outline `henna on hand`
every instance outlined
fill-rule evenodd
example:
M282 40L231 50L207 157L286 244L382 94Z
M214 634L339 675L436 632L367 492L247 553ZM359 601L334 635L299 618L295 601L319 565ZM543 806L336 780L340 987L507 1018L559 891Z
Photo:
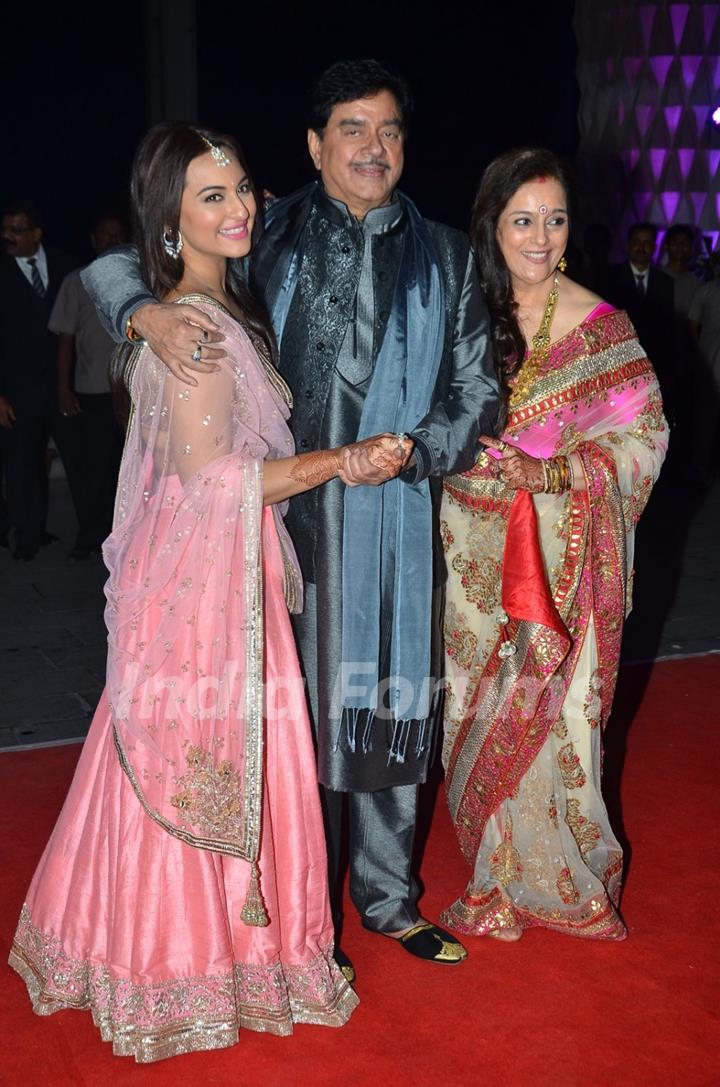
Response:
M296 460L289 472L290 477L310 489L319 486L338 475L342 466L342 455L340 449L320 450L300 455Z
M499 464L501 477L506 484L513 489L522 489L532 493L542 493L545 488L545 476L542 459L533 457L515 446L511 446L502 440L483 435L478 439L488 447L500 453Z
M518 449L507 450L503 457L501 464L501 476L508 485L514 489L522 489L532 493L542 493L545 488L545 476L543 470L542 460L531 456Z

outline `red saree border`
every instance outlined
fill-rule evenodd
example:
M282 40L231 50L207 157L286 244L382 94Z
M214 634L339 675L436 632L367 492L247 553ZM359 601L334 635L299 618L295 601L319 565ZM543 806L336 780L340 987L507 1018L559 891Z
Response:
M440 922L460 934L481 936L508 929L542 927L577 937L608 940L624 940L627 934L626 928L616 909L610 888L567 911L538 909L533 911L519 906L509 900L497 886L488 892L474 896L469 889L454 903L440 914Z
M625 525L616 465L611 456L595 443L585 442L577 448L586 478L591 511L591 537L588 543L593 591L593 609L596 617L595 630L598 658L598 691L601 703L601 723L603 727L607 722L612 705L616 683L626 605L627 577Z
M600 620L596 625L601 723L606 724L614 693L625 607L624 530L616 467L610 456L594 442L585 442L578 448L587 480L587 492L572 492L570 499L570 530L561 573L552 596L570 636L569 641L550 628L512 618L499 636L459 728L451 751L446 773L446 789L452 812L453 785L459 758L471 738L482 703L494 708L493 723L483 740L453 814L460 847L469 862L473 864L490 816L518 787L543 746L564 702L585 638L590 615L595 612ZM513 665L498 655L503 641L522 641L524 636L528 643L521 669L507 690L506 670ZM541 650L534 644L541 631L543 644Z

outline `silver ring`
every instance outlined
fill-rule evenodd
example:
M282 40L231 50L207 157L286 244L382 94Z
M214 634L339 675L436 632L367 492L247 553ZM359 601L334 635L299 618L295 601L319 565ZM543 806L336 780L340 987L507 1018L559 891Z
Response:
M202 355L201 357L202 348L199 343L191 357L193 361L197 363L201 361Z

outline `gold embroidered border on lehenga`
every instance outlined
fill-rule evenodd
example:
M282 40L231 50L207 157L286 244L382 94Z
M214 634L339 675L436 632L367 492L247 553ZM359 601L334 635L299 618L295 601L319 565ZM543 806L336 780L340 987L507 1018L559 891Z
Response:
M282 1036L291 1034L296 1023L336 1026L345 1024L359 1001L332 959L332 945L304 965L235 963L232 973L201 977L175 978L145 986L112 975L106 966L68 957L57 939L36 928L25 905L8 961L26 983L35 1013L46 1016L63 1009L89 1009L104 1041L112 1042L114 1054L133 1057L142 1064L189 1052L224 1048L237 1043L240 1027Z

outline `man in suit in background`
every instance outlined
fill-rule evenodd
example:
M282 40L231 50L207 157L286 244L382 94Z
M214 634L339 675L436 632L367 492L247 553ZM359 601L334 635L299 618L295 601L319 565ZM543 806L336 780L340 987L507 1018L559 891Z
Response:
M43 246L42 220L38 209L29 201L22 200L7 206L3 212L0 234L5 252L0 257L0 437L10 519L15 531L15 558L30 561L43 543L50 542L45 527L47 507L47 467L46 454L48 437L52 436L64 461L71 461L71 443L57 407L57 339L48 329L49 315L62 280L74 266L73 259Z
M672 278L652 264L657 242L657 229L652 223L636 222L629 227L627 242L627 260L614 266L611 283L611 302L626 310L636 329L641 343L654 367L660 383L667 417L672 422L674 418L673 405L675 390L676 353L674 315L674 291Z
M74 478L71 482L78 518L78 534L68 558L84 561L93 552L98 552L111 529L117 476L122 452L123 434L115 415L110 378L110 362L115 344L100 322L96 309L82 285L79 268L63 280L49 318L49 329L58 336L58 406L70 436L74 463ZM127 229L121 216L110 210L96 215L91 236L92 248L98 256L115 246L126 243Z

